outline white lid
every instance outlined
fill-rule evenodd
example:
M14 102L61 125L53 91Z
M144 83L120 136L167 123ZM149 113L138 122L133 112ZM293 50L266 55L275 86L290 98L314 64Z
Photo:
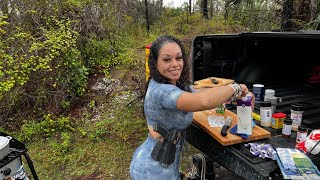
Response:
M253 84L253 87L264 87L264 85L262 84Z
M271 89L266 89L265 92L265 96L271 97L275 95L275 90Z
M4 148L9 142L10 141L7 137L1 136L0 137L0 149Z

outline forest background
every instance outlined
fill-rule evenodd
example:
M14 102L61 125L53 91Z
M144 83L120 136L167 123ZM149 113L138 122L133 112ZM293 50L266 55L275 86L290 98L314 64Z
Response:
M189 54L193 38L198 35L211 34L221 34L260 31L285 31L316 30L320 21L318 0L190 0L178 8L165 7L162 0L23 0L0 0L0 131L9 134L25 144L40 179L129 179L129 164L134 150L147 136L146 124L142 111L143 96L145 88L145 46L162 34L171 34L182 40Z

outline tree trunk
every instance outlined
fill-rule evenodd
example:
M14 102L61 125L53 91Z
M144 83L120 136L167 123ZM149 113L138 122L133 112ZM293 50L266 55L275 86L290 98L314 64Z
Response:
M298 18L307 23L311 21L316 17L317 13L317 4L316 0L301 0L298 5Z
M281 30L284 31L291 31L292 29L292 23L291 19L293 18L293 9L294 11L293 4L293 0L285 0L283 6L282 15L281 26Z
M163 0L160 0L160 12L162 16L163 10Z
M226 1L225 0L225 5L224 9L225 9L224 17L224 21L225 25L228 17L228 13L229 13L227 6L228 8L228 5Z
M202 8L203 12L203 16L205 19L209 19L208 14L207 1L208 0L202 0L202 6L203 4Z
M192 11L191 13L192 2L193 1L189 0L189 13L191 16Z
M209 6L210 18L214 17L213 16L213 14L214 9L213 5L214 7L213 0L209 0L210 8Z
M149 20L148 5L148 0L145 0L145 7L146 21L146 27L148 34L150 31L150 24Z

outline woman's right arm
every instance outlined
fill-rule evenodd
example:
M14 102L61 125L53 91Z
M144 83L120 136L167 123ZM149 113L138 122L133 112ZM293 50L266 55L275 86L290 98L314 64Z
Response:
M185 92L180 95L177 102L177 108L182 111L188 112L192 112L206 110L215 108L219 105L226 102L236 93L234 87L233 89L231 85L227 85L225 86L221 86L210 88L206 88L200 91L193 93ZM246 85L242 84L240 84L242 91L242 92L241 96L245 96L249 91Z

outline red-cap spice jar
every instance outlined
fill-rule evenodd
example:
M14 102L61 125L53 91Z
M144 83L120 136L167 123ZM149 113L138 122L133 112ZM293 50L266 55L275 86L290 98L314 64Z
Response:
M286 118L286 114L284 113L278 112L280 113L276 113L272 115L271 126L272 128L277 129L281 129L283 126L284 119Z

